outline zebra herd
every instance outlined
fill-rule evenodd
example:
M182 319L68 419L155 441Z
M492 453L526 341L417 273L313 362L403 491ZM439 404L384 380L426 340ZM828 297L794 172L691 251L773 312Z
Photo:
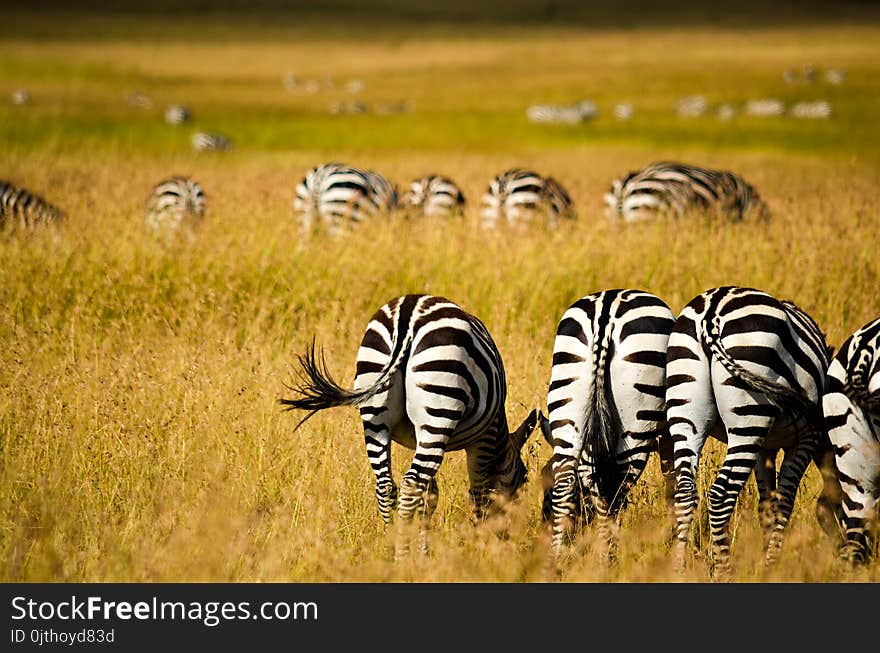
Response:
M371 170L332 161L310 169L296 186L291 209L304 239L319 230L333 236L348 233L361 223L397 213L411 219L425 218L440 219L464 216L467 201L461 187L446 175L432 174L413 179L404 193L383 175ZM690 212L713 213L732 219L768 219L770 209L751 185L733 172L661 160L613 181L604 198L608 219L634 222L663 215L680 217ZM480 200L479 225L484 229L527 227L536 224L552 229L579 217L570 194L558 180L528 169L512 168L493 176ZM180 232L192 237L206 216L206 195L200 184L187 176L172 176L157 183L147 198L144 221L149 230L167 235ZM4 181L0 187L0 226L14 224L29 228L61 220L65 213L36 194ZM223 148L229 146L220 136L198 133L193 142L198 149Z
M825 531L842 539L841 555L853 564L872 558L880 481L880 318L853 333L831 361L831 350L815 320L793 303L752 288L719 286L694 297L676 317L660 297L635 289L606 290L581 297L564 312L557 326L546 398L547 416L537 407L511 432L505 411L506 379L501 357L484 323L445 297L409 294L389 301L372 316L358 350L353 390L337 384L314 344L299 358L299 379L291 397L278 400L289 410L309 411L297 427L319 410L339 406L358 406L362 420L368 459L375 475L378 510L387 528L395 521L403 529L418 517L420 546L426 550L426 533L439 496L436 475L447 451L465 449L474 517L496 513L527 481L521 450L537 425L554 451L541 473L545 481L542 514L551 531L552 550L558 557L581 525L596 519L609 562L615 558L621 511L653 452L658 453L675 519L673 554L679 569L686 564L691 525L698 500L696 477L701 452L709 436L726 443L726 455L706 494L715 573L724 578L730 571L729 522L742 488L752 472L756 477L767 566L777 561L802 477L812 461L824 477L815 515ZM398 492L389 468L392 441L415 452ZM408 552L408 541L398 533L397 554ZM784 454L777 472L776 461L780 449Z

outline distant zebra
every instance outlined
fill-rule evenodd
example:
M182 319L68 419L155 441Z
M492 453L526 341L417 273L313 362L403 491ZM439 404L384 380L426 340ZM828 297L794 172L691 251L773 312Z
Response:
M231 141L225 136L220 134L203 132L196 132L192 137L192 146L197 151L205 151L226 150L232 147Z
M778 557L801 479L812 457L826 480L816 513L821 525L828 530L828 513L837 510L836 471L825 455L830 449L823 423L821 401L830 354L821 330L811 318L791 302L779 300L759 290L737 287L722 287L709 290L691 300L679 316L669 340L666 373L666 409L669 434L674 446L676 535L675 554L679 567L683 566L690 528L697 502L697 463L703 447L710 434L727 443L726 457L708 493L710 527L717 573L724 577L729 571L729 546L728 525L742 487L754 469L759 494L759 507L765 538L766 562L771 565ZM779 448L785 451L777 482L775 461Z
M165 120L167 124L177 125L189 121L191 118L191 113L187 108L181 105L171 105L166 108L165 115Z
M873 532L877 524L880 495L880 319L876 319L858 330L844 342L828 370L828 381L823 402L826 426L833 445L843 493L843 511L845 519L846 541L843 551L845 557L854 563L863 562L871 556L875 544Z
M573 220L577 218L572 201L566 190L553 177L544 177L533 171L516 168L501 173L491 180L487 190L482 199L481 224L485 229L494 229L501 222L516 226L524 226L536 221L541 221L551 228L557 227L560 219Z
M65 219L65 213L39 196L25 189L17 187L10 182L0 180L0 229L21 229L30 230L42 224L56 223Z
M150 230L163 235L169 235L175 232L182 231L189 235L193 235L193 230L200 226L204 218L206 209L206 196L201 186L189 177L175 176L162 181L155 186L146 203L145 224Z
M591 294L577 301L564 313L558 326L553 350L552 369L547 401L549 420L541 417L541 430L555 452L547 465L552 469L553 485L544 491L544 516L552 519L554 551L558 553L582 510L590 517L595 511L611 561L615 556L617 541L617 516L626 503L629 491L642 474L651 452L657 450L665 427L664 400L667 343L675 321L673 313L663 301L646 291L617 289ZM590 505L581 505L582 496Z
M340 163L334 162L321 165L311 169L296 187L296 196L293 202L294 213L299 221L302 234L307 236L319 224L332 235L337 235L347 230L357 223L394 211L397 207L398 199L396 187L382 176L370 170L360 169Z
M738 175L724 170L714 170L675 162L662 161L651 164L639 171L633 171L622 178L613 181L611 189L604 197L607 216L613 220L621 218L626 222L634 222L652 218L662 214L681 216L692 211L714 212L733 219L742 219L751 215L763 220L769 219L769 209L755 189Z
M465 205L465 197L460 188L448 177L437 175L429 175L417 179L411 182L409 189L403 196L402 205L409 216L421 216L430 218L441 217L462 216Z
M409 523L417 513L422 519L422 539L437 504L438 490L435 476L446 452L465 449L474 515L480 520L487 510L497 506L493 498L510 499L526 481L526 468L519 454L537 421L537 411L532 411L517 430L510 433L505 412L507 386L502 358L482 321L445 298L427 295L408 295L391 300L372 316L358 351L354 390L344 389L333 380L322 357L317 358L314 347L300 358L302 384L294 389L296 398L279 400L289 408L310 411L303 421L319 410L343 405L359 406L364 428L367 454L376 479L376 494L379 511L386 525L390 524L396 503L400 522ZM391 441L415 451L411 464L402 481L399 500L391 469Z

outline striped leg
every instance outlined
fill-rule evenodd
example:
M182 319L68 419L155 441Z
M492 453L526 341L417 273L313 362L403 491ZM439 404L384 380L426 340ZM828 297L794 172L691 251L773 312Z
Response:
M490 429L491 433L466 449L468 475L469 479L469 493L472 504L474 522L478 523L484 519L491 506L491 493L493 489L489 484L492 477L492 471L495 467L497 456L497 436L495 432L496 428L494 424Z
M795 446L786 450L779 473L779 481L776 497L775 521L766 552L765 563L769 565L775 563L778 558L784 539L784 533L792 512L798 488L818 442L818 433L814 430L808 429L799 439Z
M698 501L696 479L699 457L706 440L718 419L718 412L712 390L708 361L701 346L687 333L673 332L669 340L667 374L666 409L668 433L673 445L673 456L675 472L675 487L674 502L676 523L675 528L674 556L677 569L683 570L691 526Z
M435 479L432 479L425 493L424 506L421 515L418 546L421 553L426 555L429 551L428 533L431 519L437 508L439 497L439 487Z
M729 523L741 491L755 467L763 448L763 444L779 413L779 409L768 401L765 396L744 386L740 380L730 375L719 361L712 366L716 400L727 435L727 452L720 470L709 491L709 518L712 535L716 574L725 578L730 572L730 558ZM771 493L769 500L773 503L775 496ZM773 535L768 546L773 547ZM777 517L774 522L778 522L778 511L774 510ZM766 473L766 468L757 473ZM780 472L780 486L783 477Z

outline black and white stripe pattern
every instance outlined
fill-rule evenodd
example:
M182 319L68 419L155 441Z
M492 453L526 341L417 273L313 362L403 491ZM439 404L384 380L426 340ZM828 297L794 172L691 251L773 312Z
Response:
M185 176L174 176L160 182L155 186L146 203L145 224L151 231L168 235L174 232L183 231L191 235L204 219L207 201L203 188L195 181Z
M431 218L461 216L465 207L465 197L460 188L450 178L440 175L428 175L412 181L402 200L402 205L408 216L415 216Z
M232 144L229 138L223 135L217 133L197 132L192 137L192 146L197 151L220 151L230 149Z
M337 235L349 229L356 224L383 215L387 215L397 208L397 191L394 185L376 172L334 162L321 165L311 169L297 186L293 207L303 235L311 233L316 227L321 226L332 235Z
M666 407L668 430L674 446L676 535L675 551L678 564L683 567L690 528L698 499L696 482L699 457L707 438L712 434L728 444L724 461L708 493L708 512L717 573L723 576L729 572L729 544L728 525L742 487L754 469L757 482L768 565L777 559L801 479L812 457L821 466L820 451L825 448L821 401L830 354L823 335L814 321L792 303L751 288L723 287L709 290L694 298L679 315L668 345ZM777 481L775 459L780 448L786 450ZM827 482L822 499L833 503Z
M645 291L616 289L584 296L565 311L558 326L553 350L552 369L547 401L549 420L541 419L542 432L553 448L553 455L548 464L552 469L553 486L545 492L545 517L552 513L554 550L558 553L566 537L570 535L582 509L590 516L595 511L611 559L615 557L617 516L625 504L630 489L640 477L665 427L664 400L667 343L675 320L672 312L661 299Z
M769 209L753 187L736 174L723 170L714 170L680 163L663 161L653 163L639 171L634 171L622 178L613 181L610 191L604 197L607 216L613 220L621 219L626 222L635 222L653 218L659 215L681 216L693 211L713 213L733 219L742 219L748 216L764 219L769 218Z
M39 196L23 188L18 187L8 181L0 181L0 229L23 229L28 230L42 224L54 223L65 219L65 213Z
M519 226L541 221L551 228L557 227L560 219L573 220L576 216L572 200L566 190L553 177L544 177L533 171L515 168L501 173L492 179L482 199L481 224L485 229L494 229L501 223Z
M880 318L862 327L846 340L830 365L823 404L826 426L833 446L843 494L843 508L846 543L843 550L845 557L855 563L862 562L871 557L875 543L873 533L878 515L880 492Z
M388 302L372 316L358 351L354 390L343 389L336 383L313 348L298 360L302 367L302 384L294 389L297 397L280 401L290 408L314 412L330 407L348 405L359 406L364 428L367 454L376 479L376 495L380 514L387 525L391 522L396 503L400 522L410 522L417 513L423 518L423 530L437 505L438 490L435 475L447 451L465 450L475 517L480 520L494 496L511 498L526 481L526 468L520 457L521 448L536 424L538 411L533 411L516 431L510 433L505 412L506 382L502 359L483 322L445 298L427 295L407 295ZM415 450L411 465L402 480L399 497L391 472L391 441Z

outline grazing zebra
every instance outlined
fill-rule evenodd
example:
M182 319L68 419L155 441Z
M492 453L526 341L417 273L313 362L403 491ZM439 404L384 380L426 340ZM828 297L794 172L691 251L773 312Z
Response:
M572 200L564 188L553 177L544 177L530 170L515 168L501 173L492 179L482 199L481 224L485 229L494 229L501 221L515 226L526 225L536 220L543 220L551 228L557 227L560 219L575 220L576 216Z
M760 219L769 219L769 209L754 188L738 175L724 170L713 170L674 162L663 161L652 163L640 171L632 171L624 177L613 181L611 189L605 196L606 216L615 221L619 216L626 222L635 222L651 218L661 214L680 216L690 211L713 211L731 218L740 219L753 215Z
M328 372L322 356L318 361L313 343L310 351L300 358L303 384L293 389L298 397L279 400L289 408L310 411L303 421L321 409L346 405L358 405L363 423L367 455L376 479L376 496L380 515L388 526L396 503L400 523L410 522L417 513L422 519L422 538L437 504L438 490L435 476L446 452L465 449L474 515L479 521L488 508L498 507L493 498L511 498L526 481L526 468L519 454L537 421L537 411L532 411L519 428L510 433L505 412L506 382L502 359L483 322L445 298L428 295L408 295L391 300L372 315L359 349L353 391L340 387ZM415 450L411 465L401 481L400 497L391 475L391 441Z
M177 125L189 121L191 118L191 113L187 108L181 105L171 105L166 108L165 115L165 120L167 124Z
M192 137L192 146L197 151L209 151L226 150L232 147L231 141L227 137L220 134L203 132L196 132Z
M843 551L845 557L853 563L865 561L870 557L874 544L871 523L876 522L880 496L880 319L876 319L856 331L842 346L830 366L823 404L826 426L833 446L843 494L843 509L846 541Z
M409 189L404 195L401 202L408 216L443 217L462 216L465 205L465 197L460 188L448 177L437 175L429 175L417 179L411 182Z
M182 176L174 176L160 182L155 186L146 203L145 224L152 231L166 235L181 231L192 237L194 231L203 221L206 209L206 196L201 186L192 179Z
M669 338L666 373L666 399L667 427L674 447L676 532L675 553L679 567L683 567L689 532L697 501L697 465L702 448L710 434L727 443L726 457L708 493L710 526L717 573L723 576L729 572L729 546L728 525L741 489L753 470L757 481L767 564L773 563L778 556L801 479L812 457L823 473L825 484L816 514L827 530L827 513L839 504L835 495L835 471L825 454L829 449L822 416L821 402L830 353L818 325L790 301L781 301L757 289L721 286L696 296L682 311ZM779 448L785 451L777 482L775 462Z
M311 169L296 187L296 196L293 202L294 212L299 221L302 234L309 235L318 222L332 235L337 235L350 228L355 224L382 214L388 214L397 208L398 196L395 186L379 174L369 170L360 169L340 163L332 162Z
M8 181L0 181L0 229L21 229L30 230L41 224L56 223L66 218L65 213L39 196L25 189L17 187Z
M610 559L614 560L617 541L616 518L626 503L629 491L642 474L651 452L656 450L665 427L664 400L667 343L675 321L674 315L665 303L654 295L638 290L615 289L592 294L582 298L565 311L558 326L553 350L552 369L547 401L549 419L541 418L541 431L554 450L548 465L552 470L553 486L545 491L544 506L545 517L552 517L552 546L557 553L572 530L582 509L590 518L595 511Z

